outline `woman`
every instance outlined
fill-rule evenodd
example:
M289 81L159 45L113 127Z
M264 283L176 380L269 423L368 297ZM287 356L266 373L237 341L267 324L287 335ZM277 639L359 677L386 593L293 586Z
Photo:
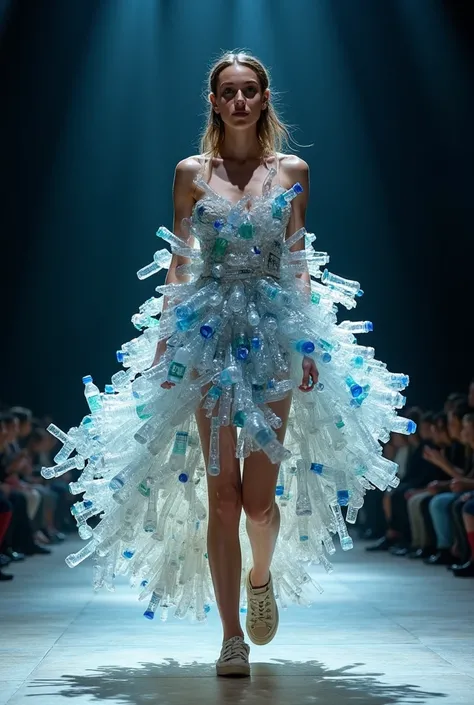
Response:
M113 574L128 573L149 603L144 615L151 619L159 606L163 620L172 606L174 616L203 620L215 598L223 625L223 645L217 664L217 675L249 675L250 670L239 611L247 611L246 631L253 644L266 644L274 638L278 625L277 601L310 604L317 587L303 565L311 561L333 570L327 556L335 551L331 535L337 533L344 551L352 547L341 508L347 505L346 520L354 523L366 490L397 485L397 465L384 457L378 439L386 441L391 431L413 433L416 425L396 415L408 377L390 374L374 357L374 349L356 344L354 333L371 331L370 322L336 323L336 303L352 309L361 293L359 284L320 270L329 257L312 249L313 236L304 230L309 184L309 167L302 159L277 151L288 133L273 107L267 70L256 58L243 54L225 54L209 75L209 118L199 154L180 161L175 171L173 233L161 227L156 234L171 245L173 256L164 248L137 274L143 279L164 267L169 269L165 285L156 287L160 297L147 300L131 320L143 335L123 345L118 357L127 369L116 374L102 396L90 377L84 378L86 395L91 411L72 438L55 427L49 428L71 451L74 446L89 461L72 491L86 496L73 507L81 534L90 543L66 560L71 567L92 555L96 561L95 586L112 587ZM42 470L50 478L71 467L66 464ZM93 531L86 521L101 512L101 522Z

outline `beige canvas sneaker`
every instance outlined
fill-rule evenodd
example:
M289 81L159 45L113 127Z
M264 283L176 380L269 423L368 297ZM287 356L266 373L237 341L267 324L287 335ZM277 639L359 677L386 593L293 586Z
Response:
M218 676L250 676L250 665L248 660L250 648L241 636L234 636L227 640L223 643L220 656L216 664L216 671Z
M247 608L246 629L250 640L257 645L264 645L270 642L274 637L277 631L279 622L279 617L278 608L275 600L271 572L269 581L266 586L257 588L252 587L250 580L250 570L246 578L247 599Z

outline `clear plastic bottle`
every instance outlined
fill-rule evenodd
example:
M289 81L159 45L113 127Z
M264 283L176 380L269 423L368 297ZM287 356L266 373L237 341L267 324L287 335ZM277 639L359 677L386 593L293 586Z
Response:
M84 395L86 399L87 403L92 414L98 414L102 411L103 405L101 394L99 388L93 383L93 379L91 375L87 375L82 378L82 380L85 386L84 391Z
M191 350L188 348L183 346L176 349L174 353L173 358L170 363L167 376L167 381L172 382L176 384L182 381L186 371L188 363L191 357Z
M268 456L273 464L279 463L289 458L291 454L277 439L276 434L266 421L264 415L258 411L254 411L247 415L245 421L245 429L256 443L258 447L262 449Z

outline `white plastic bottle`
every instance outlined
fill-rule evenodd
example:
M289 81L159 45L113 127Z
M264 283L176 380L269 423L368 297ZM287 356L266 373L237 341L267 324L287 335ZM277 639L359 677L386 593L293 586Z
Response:
M168 370L167 381L175 383L180 383L184 376L191 354L191 350L186 347L178 347L176 350Z
M103 404L99 388L93 383L92 375L87 375L82 378L82 380L85 386L84 393L87 403L92 414L97 414L102 410Z

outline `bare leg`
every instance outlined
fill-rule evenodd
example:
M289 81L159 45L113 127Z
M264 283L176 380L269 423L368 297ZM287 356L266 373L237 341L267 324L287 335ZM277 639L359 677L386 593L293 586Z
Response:
M280 465L271 463L267 455L262 450L251 454L244 462L244 466L242 492L243 506L247 516L246 521L246 527L252 549L253 563L250 580L253 587L259 587L265 585L269 579L269 571L280 527L280 514L279 509L275 502L275 489ZM291 403L291 395L282 400L268 405L282 420L282 426L276 431L279 442L283 442Z
M240 462L235 456L236 440L236 429L231 426L221 426L219 440L220 450L220 474L216 476L207 475L209 503L208 540L208 552L210 569L222 624L224 641L234 636L244 636L240 623L239 610L241 575L241 552L239 536L239 526L242 508ZM209 452L210 420L200 408L196 413L196 417L205 461L207 466Z

